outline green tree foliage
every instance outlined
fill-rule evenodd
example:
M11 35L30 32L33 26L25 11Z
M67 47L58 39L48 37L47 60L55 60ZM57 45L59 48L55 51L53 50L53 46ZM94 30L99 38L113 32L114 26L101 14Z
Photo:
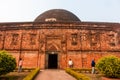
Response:
M98 69L98 71L99 69L101 73L104 74L105 74L105 76L113 78L119 78L120 76L120 58L119 58L115 56L111 56L113 55L109 56L103 57L97 62L96 66Z
M12 71L16 68L16 62L15 58L11 57L13 56L7 53L9 52L4 51L0 51L0 75L2 75L8 73Z

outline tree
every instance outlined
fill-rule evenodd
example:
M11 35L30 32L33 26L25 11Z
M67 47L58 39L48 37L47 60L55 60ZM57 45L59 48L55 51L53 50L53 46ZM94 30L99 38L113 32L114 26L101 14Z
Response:
M120 58L119 58L115 56L111 56L113 55L109 56L103 57L97 62L96 66L101 73L104 74L105 74L105 76L113 78L119 78L120 76Z
M0 51L0 75L2 75L13 71L16 67L16 59L11 55L7 52L5 51Z

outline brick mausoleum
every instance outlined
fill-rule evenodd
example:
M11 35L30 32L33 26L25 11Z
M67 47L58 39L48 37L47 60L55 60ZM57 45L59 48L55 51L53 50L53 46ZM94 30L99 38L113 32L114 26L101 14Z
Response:
M32 22L18 22L4 23L0 23L0 49L2 50L6 50L16 58L17 62L18 62L19 58L23 58L23 67L31 68L39 67L44 69L47 68L58 68L63 69L67 67L68 67L68 60L71 59L73 60L75 69L76 68L89 68L92 59L95 58L95 62L96 61L100 58L107 55L115 55L119 57L120 57L120 23L97 22L83 22L77 17L72 13L66 10L60 9L52 9L54 10L49 10L40 15Z

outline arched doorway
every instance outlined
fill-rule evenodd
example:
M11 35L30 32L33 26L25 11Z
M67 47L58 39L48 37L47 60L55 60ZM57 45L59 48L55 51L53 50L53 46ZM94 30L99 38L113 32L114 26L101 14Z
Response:
M56 47L55 45L51 45L47 51L46 52L46 62L45 60L46 64L46 68L49 69L55 69L59 68L59 53L58 55L59 52Z
M48 54L48 68L51 69L57 69L58 67L58 54L57 54L53 52L52 53L52 54ZM53 54L53 53L54 53L55 54Z

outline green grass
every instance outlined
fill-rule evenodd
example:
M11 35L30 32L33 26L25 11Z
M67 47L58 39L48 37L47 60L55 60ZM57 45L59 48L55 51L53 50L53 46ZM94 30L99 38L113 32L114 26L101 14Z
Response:
M84 74L90 78L90 80L101 80L101 77L104 75L100 74Z
M15 72L11 72L5 75L1 75L0 77L0 80L21 80L31 72L20 72L22 73Z

